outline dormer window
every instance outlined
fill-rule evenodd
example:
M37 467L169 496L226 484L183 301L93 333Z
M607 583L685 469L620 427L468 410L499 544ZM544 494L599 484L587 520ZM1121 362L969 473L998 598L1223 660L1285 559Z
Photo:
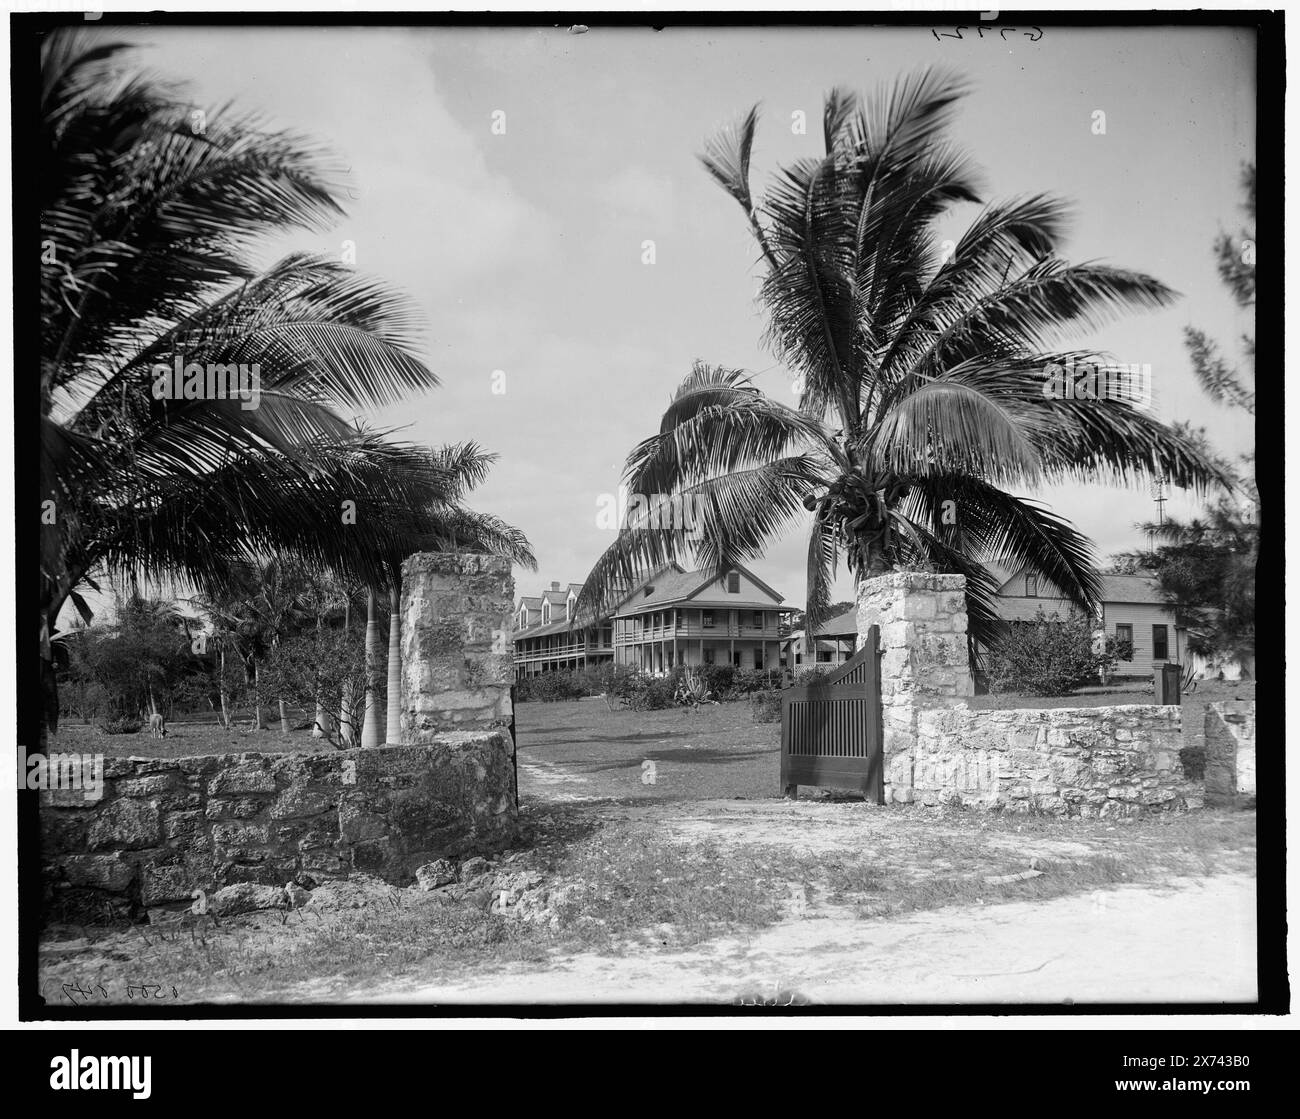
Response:
M543 624L550 623L550 605L549 601L544 601L542 609L542 618Z
M727 593L734 594L740 593L740 577L738 572L730 572L727 576Z
M1025 592L1027 597L1037 597L1038 593L1038 578L1034 575L1027 575L1025 579Z

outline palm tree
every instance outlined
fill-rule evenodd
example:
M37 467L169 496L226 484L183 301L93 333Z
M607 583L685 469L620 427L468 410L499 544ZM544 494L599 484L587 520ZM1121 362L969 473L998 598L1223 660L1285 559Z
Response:
M498 455L486 452L473 442L445 445L429 453L429 465L437 480L436 495L426 506L404 517L389 517L384 527L388 539L377 556L367 595L366 657L367 661L366 711L361 744L367 746L400 742L401 680L400 605L402 561L409 555L423 551L459 551L503 555L519 565L536 570L536 558L524 534L494 516L467 508L463 503L467 495L485 480ZM384 658L377 607L386 590L388 602L387 699L383 730L380 725L378 695L384 675Z
M753 198L748 175L758 107L707 144L701 162L744 210L764 271L759 295L768 317L767 343L803 390L796 408L765 396L742 371L698 363L679 386L656 433L630 452L624 477L630 491L647 495L679 495L703 520L698 526L656 526L644 516L626 526L589 575L578 608L584 616L609 611L623 588L687 551L716 572L761 554L771 538L812 512L807 565L807 625L825 618L835 565L842 553L858 579L900 566L966 575L971 633L986 641L996 634L995 584L983 563L1028 564L1085 607L1100 593L1091 545L1071 524L1010 489L1066 479L1129 481L1163 472L1177 485L1200 487L1216 476L1215 467L1186 440L1128 401L1054 399L1043 390L1051 363L1105 362L1104 355L1051 349L1052 338L1128 308L1164 307L1174 294L1151 276L1097 264L1070 265L1057 256L1067 207L1041 194L984 206L949 255L942 254L934 224L959 203L982 203L974 167L943 135L965 87L957 78L932 70L902 80L865 105L841 89L827 95L824 117L825 154L781 167L764 199Z
M308 142L227 110L209 112L196 131L192 109L173 88L121 72L118 56L127 48L57 31L43 44L41 494L56 515L43 525L41 608L43 673L50 677L49 643L62 605L99 571L146 580L170 577L214 593L241 563L290 550L316 570L352 564L381 543L380 522L386 509L420 507L436 497L436 479L423 452L357 426L335 410L383 405L438 381L416 356L416 309L407 299L336 261L295 254L258 274L247 249L258 236L293 226L322 227L342 213L330 161ZM156 365L255 366L260 372L260 401L156 398ZM376 514L346 522L347 506Z

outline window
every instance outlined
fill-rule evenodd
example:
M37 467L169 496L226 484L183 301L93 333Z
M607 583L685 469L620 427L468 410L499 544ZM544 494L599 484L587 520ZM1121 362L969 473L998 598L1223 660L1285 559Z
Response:
M1027 597L1037 597L1038 593L1038 581L1037 576L1031 575L1027 575L1025 581L1025 593Z
M816 656L817 662L824 663L828 663L832 661L832 653L829 651L818 650Z
M713 611L706 610L702 612L702 626L705 628L713 628L715 624Z
M1116 624L1115 629L1115 638L1118 643L1127 643L1130 651L1130 655L1123 659L1131 661L1132 657L1131 655L1133 635L1133 628L1131 624Z
M733 594L738 594L740 591L740 575L736 572L730 572L727 576L727 592Z
M764 625L764 617L762 611L754 611L752 617L752 624L754 628L762 629Z
M741 667L742 661L742 655L740 651L732 651L732 663L734 667Z
M707 665L713 665L715 662L715 650L706 648L703 653L704 657L703 663Z
M1168 660L1168 625L1153 625L1152 630L1153 660Z
M757 671L761 671L764 667L764 659L762 651L756 649L754 653L754 669Z

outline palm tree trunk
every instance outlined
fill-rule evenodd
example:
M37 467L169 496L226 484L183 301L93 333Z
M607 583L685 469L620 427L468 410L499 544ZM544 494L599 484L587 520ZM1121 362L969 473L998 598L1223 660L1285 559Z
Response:
M280 734L285 735L290 734L290 728L284 700L282 696L277 698L280 723ZM273 646L278 646L278 635L273 643Z
M383 734L380 723L380 714L378 704L378 681L382 654L376 610L376 595L373 587L367 591L367 619L365 643L365 711L361 741L361 747L374 747L382 745Z
M390 588L390 609L387 677L387 722L385 740L388 744L399 744L401 740L401 678L402 672L401 649L400 589L397 576L394 572Z
M219 651L220 661L220 674L219 685L223 728L229 730L231 723L231 719L229 710L228 695L225 673L225 649L223 644Z
M352 687L350 678L346 678L342 684L339 719L339 733L340 743L350 747L353 743L352 710ZM344 630L345 636L350 630L350 601L345 597L344 606Z
M310 734L313 739L319 739L327 736L327 724L328 716L321 698L321 683L319 671L316 673L313 692L316 698L314 720ZM316 627L318 644L322 628L322 617L318 612L316 622Z
M254 660L253 671L253 677L254 693L253 697L254 717L254 730L259 731L264 730L262 710L260 699L259 672L259 667Z

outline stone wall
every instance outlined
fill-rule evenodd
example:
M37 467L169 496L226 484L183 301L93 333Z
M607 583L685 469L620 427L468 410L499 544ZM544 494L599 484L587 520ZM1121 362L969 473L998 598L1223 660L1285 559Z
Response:
M515 603L510 560L501 557L466 554L423 553L410 556L403 565L401 612L402 693L401 724L403 743L420 743L444 731L509 727L512 719L510 692L513 675L511 619Z
M974 694L969 658L964 576L896 572L863 582L859 589L858 624L860 646L865 644L868 626L880 626L885 792L887 803L952 803L999 810L1105 817L1139 814L1144 811L1196 807L1203 802L1203 786L1185 778L1180 757L1182 712L1176 707L1133 705L1093 708L970 710L964 699Z
M893 800L928 804L953 803L965 806L1099 818L1137 815L1145 810L1199 807L1203 802L1202 786L1185 778L1180 761L1181 721L1179 708L1170 706L1126 705L1089 708L971 710L965 707L920 712L916 748L894 762Z
M420 745L360 748L317 754L237 754L166 759L106 758L103 796L88 803L80 790L41 793L42 859L51 899L81 895L146 909L189 906L198 889L214 895L245 885L280 887L306 875L320 880L365 870L398 884L408 883L421 863L507 846L514 832L515 806L509 735L498 730L441 734Z
M1226 701L1207 705L1205 712L1204 734L1206 798L1212 804L1235 804L1238 797L1254 797L1256 793L1255 774L1255 701Z

